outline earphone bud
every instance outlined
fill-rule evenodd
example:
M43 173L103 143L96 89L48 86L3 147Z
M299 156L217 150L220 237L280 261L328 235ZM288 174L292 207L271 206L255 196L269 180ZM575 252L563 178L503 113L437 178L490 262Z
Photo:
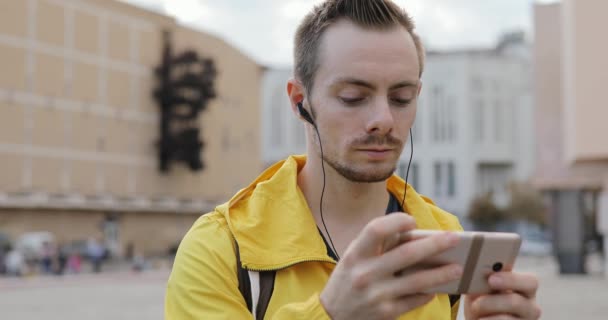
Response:
M297 105L298 111L304 120L305 120L311 124L316 127L316 125L312 117L308 111L303 107L302 102L298 102Z

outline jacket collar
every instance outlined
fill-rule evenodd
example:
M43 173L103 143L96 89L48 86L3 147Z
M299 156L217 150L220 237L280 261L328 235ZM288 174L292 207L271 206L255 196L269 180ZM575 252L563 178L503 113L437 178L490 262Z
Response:
M244 268L252 270L274 270L284 268L300 262L309 261L336 262L327 255L326 247L319 233L315 222L304 196L297 184L297 175L306 162L306 156L293 156L272 166L265 171L247 187L241 190L228 202L216 208L226 217L229 227L239 246L241 262ZM408 184L405 211L411 214L416 220L419 229L438 229L439 226L426 202ZM387 182L387 190L400 199L403 197L404 181L394 174Z

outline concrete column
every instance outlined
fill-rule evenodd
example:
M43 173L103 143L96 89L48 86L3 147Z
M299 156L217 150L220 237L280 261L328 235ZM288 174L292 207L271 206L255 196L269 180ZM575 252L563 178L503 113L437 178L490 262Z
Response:
M603 238L604 258L604 275L608 280L608 181L604 184L603 191L599 194L598 201L598 231L602 234Z
M582 210L582 190L572 189L570 190L560 190L552 192L552 219L553 239L554 249L559 266L560 273L565 274L579 274L586 273L585 266L585 260L584 237L585 233L584 224L584 216Z

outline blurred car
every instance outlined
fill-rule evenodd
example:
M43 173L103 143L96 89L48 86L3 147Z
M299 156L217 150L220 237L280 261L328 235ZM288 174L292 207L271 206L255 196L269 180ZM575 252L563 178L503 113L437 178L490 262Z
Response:
M553 245L549 242L543 241L539 241L524 239L521 246L520 252L524 255L546 256L551 255L553 251Z
M553 245L550 237L544 234L531 233L533 234L527 234L522 236L522 242L520 250L520 253L524 255L541 256L547 256L552 255L553 251Z
M53 234L49 232L45 231L38 231L36 232L31 232L25 233L18 237L15 241L15 248L21 252L22 252L26 259L27 260L37 260L42 257L45 243L52 245L56 244L55 238Z

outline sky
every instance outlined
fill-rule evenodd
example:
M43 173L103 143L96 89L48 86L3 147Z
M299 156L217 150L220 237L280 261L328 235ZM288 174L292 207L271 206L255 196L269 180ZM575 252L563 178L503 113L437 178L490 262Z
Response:
M300 20L311 8L322 0L121 0L150 10L173 16L181 24L216 35L239 49L259 63L269 66L278 67L290 66L292 62L293 36ZM394 0L411 14L427 49L439 50L492 47L503 32L522 30L531 38L532 30L532 8L534 3L549 3L557 0Z

